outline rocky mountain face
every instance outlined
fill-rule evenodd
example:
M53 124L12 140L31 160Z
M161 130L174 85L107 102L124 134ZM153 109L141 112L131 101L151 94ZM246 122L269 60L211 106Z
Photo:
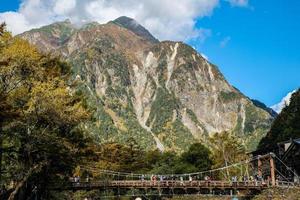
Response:
M263 103L258 100L252 99L252 101L254 105L263 109L269 113L272 117L276 118L278 115L278 113L274 110L271 108L267 106Z
M23 33L21 37L38 46L41 51L48 52L60 56L71 64L74 75L74 80L79 83L79 91L88 95L90 105L95 108L94 120L84 126L101 142L110 141L125 143L130 139L137 141L143 148L150 149L157 147L161 150L173 150L180 152L188 148L190 144L197 142L208 144L208 138L211 133L226 131L231 131L243 140L249 149L253 149L269 128L273 118L267 111L253 104L253 102L229 84L217 67L206 60L191 47L181 42L164 41L160 42L156 39L144 28L131 18L121 17L114 21L104 24L93 23L87 24L80 28L76 28L68 21L61 22Z

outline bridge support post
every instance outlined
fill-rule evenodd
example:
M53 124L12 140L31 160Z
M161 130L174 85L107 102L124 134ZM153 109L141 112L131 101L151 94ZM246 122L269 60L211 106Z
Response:
M274 154L272 153L270 153L270 166L271 178L271 182L273 187L276 186L276 182L275 171L275 166L274 157L273 159Z
M258 157L258 176L261 177L262 177L262 161L260 157Z

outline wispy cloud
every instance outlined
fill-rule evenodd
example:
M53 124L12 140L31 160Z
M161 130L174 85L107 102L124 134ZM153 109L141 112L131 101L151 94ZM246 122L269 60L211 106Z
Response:
M231 37L229 36L225 37L220 43L220 47L222 48L226 47L229 42L231 39Z
M228 1L231 5L231 6L246 7L249 5L249 0L225 0Z

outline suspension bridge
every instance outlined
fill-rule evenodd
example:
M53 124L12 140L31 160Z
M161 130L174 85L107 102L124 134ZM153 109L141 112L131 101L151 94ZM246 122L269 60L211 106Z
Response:
M256 194L267 188L274 187L283 187L287 188L294 187L299 187L299 176L274 154L270 153L262 156L257 156L247 160L220 168L199 172L184 174L142 174L119 172L107 170L101 170L91 167L81 166L81 170L97 174L97 177L76 177L72 178L63 186L56 187L52 185L51 190L70 190L74 191L83 190L97 190L117 196L132 194L132 196L145 195L161 195L196 194L231 195L236 194Z
M106 170L101 170L91 167L81 166L81 169L98 175L94 177L73 177L62 186L52 186L48 189L61 191L64 190L76 191L83 190L97 190L117 196L128 195L129 192L133 196L154 194L158 196L166 195L191 194L209 194L222 195L245 194L254 194L271 187L282 187L284 188L299 187L299 176L274 154L270 153L262 156L256 156L244 161L219 168L205 171L185 174L141 174L121 172Z

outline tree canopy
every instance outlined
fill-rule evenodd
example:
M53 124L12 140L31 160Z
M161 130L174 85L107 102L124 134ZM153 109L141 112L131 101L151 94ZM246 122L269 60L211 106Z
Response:
M278 142L287 141L285 140L300 138L300 90L299 90L293 94L291 98L290 104L284 108L274 121L270 130L266 137L262 139L259 145L259 148L263 148L270 147L277 144Z
M10 199L15 199L21 194L32 193L32 189L36 187L42 192L47 185L45 182L58 177L65 177L69 175L80 160L81 156L89 153L88 145L90 142L89 136L84 132L84 128L80 125L91 116L84 102L84 98L76 93L71 84L69 84L70 68L68 64L48 55L44 55L38 52L38 50L27 42L17 37L12 37L10 33L5 30L4 24L0 30L0 106L1 110L0 115L0 175L1 185L15 189L10 195Z
M212 146L212 149L214 161L214 168L226 167L244 160L247 158L246 155L246 151L245 147L239 139L231 133L224 131L226 132L216 133L210 138L210 142ZM224 178L229 179L231 174L236 174L235 170L231 171L228 168L224 177Z

